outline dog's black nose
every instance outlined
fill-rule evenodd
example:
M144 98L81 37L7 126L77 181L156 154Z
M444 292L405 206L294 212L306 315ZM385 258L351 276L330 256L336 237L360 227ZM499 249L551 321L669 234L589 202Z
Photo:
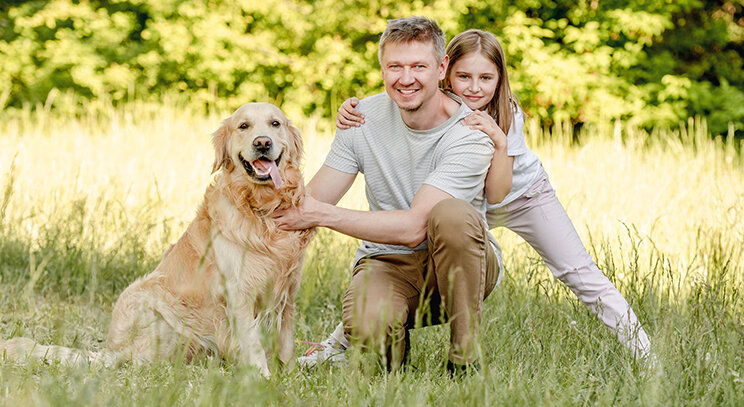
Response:
M264 153L268 152L271 148L272 144L272 140L268 137L264 136L258 136L253 142L254 147L255 147L258 152Z

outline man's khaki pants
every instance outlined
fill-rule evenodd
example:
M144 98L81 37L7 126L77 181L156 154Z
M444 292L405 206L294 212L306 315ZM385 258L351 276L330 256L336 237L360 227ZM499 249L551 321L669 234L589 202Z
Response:
M446 199L435 205L431 212L427 232L428 249L408 254L379 255L360 260L354 269L352 280L343 300L343 320L345 336L353 343L359 343L386 356L386 364L392 368L397 368L406 356L408 328L449 322L451 331L449 357L453 363L464 364L473 362L473 344L480 320L482 303L495 286L499 272L498 260L488 239L486 226L472 205L462 200Z

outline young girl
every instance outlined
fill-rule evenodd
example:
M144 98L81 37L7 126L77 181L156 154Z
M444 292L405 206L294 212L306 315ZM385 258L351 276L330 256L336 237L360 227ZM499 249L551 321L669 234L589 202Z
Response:
M452 92L474 111L462 123L489 135L495 145L496 149L485 183L485 191L489 203L487 217L490 228L504 226L516 233L531 245L543 259L553 275L570 288L572 292L616 334L620 342L629 348L635 357L643 359L650 355L650 341L627 302L616 288L599 269L586 250L565 210L557 198L539 158L526 146L523 133L524 115L511 93L502 48L494 35L480 30L471 29L454 37L446 48L450 61L442 87ZM349 345L343 335L343 328L340 323L329 338L319 344L314 344L298 361L301 366L311 366L324 361L335 363L345 361L343 352ZM353 107L359 102L355 97L344 102L338 111L337 126L342 129L363 124L364 116ZM505 145L507 158L502 157ZM501 130L508 129L508 136Z

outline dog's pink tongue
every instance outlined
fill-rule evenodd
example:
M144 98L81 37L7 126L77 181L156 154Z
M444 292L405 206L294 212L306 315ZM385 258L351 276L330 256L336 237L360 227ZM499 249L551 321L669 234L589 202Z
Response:
M281 186L282 182L277 165L276 165L275 161L271 161L259 159L260 160L255 160L252 164L257 171L262 175L268 174L272 180L277 191Z

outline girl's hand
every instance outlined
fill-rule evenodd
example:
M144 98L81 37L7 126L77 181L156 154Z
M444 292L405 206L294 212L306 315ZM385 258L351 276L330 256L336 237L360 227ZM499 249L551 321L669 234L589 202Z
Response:
M487 134L494 143L494 147L498 150L507 148L507 139L505 134L490 115L483 111L477 110L466 116L463 120L463 124L468 126L472 129L481 131Z
M351 97L343 102L343 103L339 108L336 119L337 128L342 129L347 129L353 126L358 127L364 123L364 115L354 108L360 101L355 97Z

